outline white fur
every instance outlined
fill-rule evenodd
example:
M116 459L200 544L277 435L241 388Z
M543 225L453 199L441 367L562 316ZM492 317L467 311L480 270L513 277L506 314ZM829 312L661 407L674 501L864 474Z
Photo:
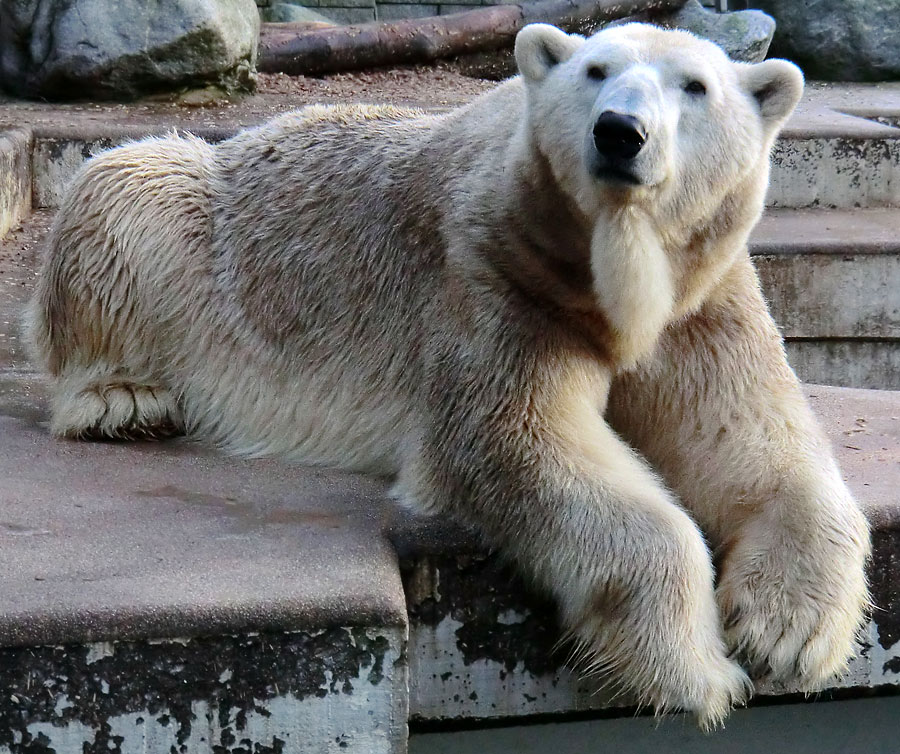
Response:
M789 63L733 64L713 45L686 34L634 24L604 31L587 40L541 25L524 28L515 45L522 76L442 117L385 107L315 107L282 116L216 146L174 136L123 146L92 160L75 181L54 226L30 317L35 353L54 379L53 430L69 437L131 437L186 430L236 452L396 475L395 494L412 506L459 515L558 601L564 621L589 672L608 672L657 709L685 708L712 726L747 695L747 670L767 669L813 688L843 666L867 601L864 569L869 533L798 388L762 299L744 244L763 207L770 145L801 94L802 76ZM638 119L647 135L627 186L610 180L593 144L592 125L606 109ZM707 540L721 562L717 590ZM684 91L692 80L703 81L702 97Z

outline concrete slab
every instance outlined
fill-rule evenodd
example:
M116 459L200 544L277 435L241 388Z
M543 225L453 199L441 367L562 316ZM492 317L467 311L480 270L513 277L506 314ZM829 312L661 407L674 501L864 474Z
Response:
M899 82L865 83L840 83L807 81L803 101L787 125L785 135L792 138L834 138L856 136L876 138L891 135L889 129L895 129L900 123L900 86Z
M24 128L0 130L0 239L4 236L8 230L18 225L31 211L32 157L33 138L30 129Z
M788 339L785 344L789 362L801 380L811 383L839 385L843 387L885 390L900 390L900 342L893 340L831 339Z
M749 248L753 255L846 254L900 254L900 208L812 209L781 209L769 208L753 232Z
M154 637L182 637L246 631L316 629L337 626L404 626L406 609L393 550L379 532L388 517L382 485L364 478L262 462L234 461L189 443L129 445L67 443L49 440L45 427L17 417L0 416L0 477L6 480L0 499L0 592L5 596L0 617L0 646L11 646Z

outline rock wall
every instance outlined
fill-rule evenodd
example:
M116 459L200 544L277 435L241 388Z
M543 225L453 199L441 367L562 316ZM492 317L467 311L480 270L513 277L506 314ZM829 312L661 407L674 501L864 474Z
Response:
M113 4L104 0L20 0L0 3L0 82L9 93L25 97L59 99L126 99L157 91L212 85L229 92L253 89L260 16L253 0L218 0L214 3L203 0L119 0Z

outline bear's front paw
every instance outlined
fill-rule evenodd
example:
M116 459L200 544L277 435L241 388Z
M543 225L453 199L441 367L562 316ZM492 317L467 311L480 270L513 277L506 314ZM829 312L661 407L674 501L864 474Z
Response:
M724 558L717 593L729 645L753 677L798 685L800 691L817 691L844 671L855 650L855 641L869 605L865 566L868 550L868 530L862 515L852 506L823 522L811 518L806 528L790 531L772 516L764 516L749 524Z
M717 626L706 626L703 621L696 625L683 625L670 635L659 635L666 622L663 618L651 628L640 626L610 626L605 618L594 622L587 622L576 634L580 647L575 654L581 658L590 676L594 669L614 670L617 684L629 687L639 706L650 705L660 714L679 709L694 714L700 727L706 731L720 726L733 708L744 704L753 692L752 684L741 666L729 657Z

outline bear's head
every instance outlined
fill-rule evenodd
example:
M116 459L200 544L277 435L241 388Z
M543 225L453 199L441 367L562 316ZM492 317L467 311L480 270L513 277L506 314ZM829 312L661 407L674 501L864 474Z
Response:
M608 323L614 359L625 368L651 353L666 324L698 308L746 245L747 237L762 211L769 172L769 153L776 135L802 96L803 78L798 68L785 60L771 60L755 65L732 62L718 46L685 32L632 23L600 31L587 39L541 24L526 26L516 38L515 56L525 85L525 111L518 143L526 148L526 162L549 165L555 182L591 227L590 256L594 302Z
M547 157L559 181L587 212L596 201L610 202L610 194L652 204L657 212L669 205L681 215L704 214L752 174L764 188L768 175L768 153L777 132L799 101L804 81L798 68L785 60L771 60L755 65L732 62L718 46L682 31L665 30L645 24L629 24L605 29L586 39L544 24L527 25L516 38L515 57L526 86L528 127L535 146Z

